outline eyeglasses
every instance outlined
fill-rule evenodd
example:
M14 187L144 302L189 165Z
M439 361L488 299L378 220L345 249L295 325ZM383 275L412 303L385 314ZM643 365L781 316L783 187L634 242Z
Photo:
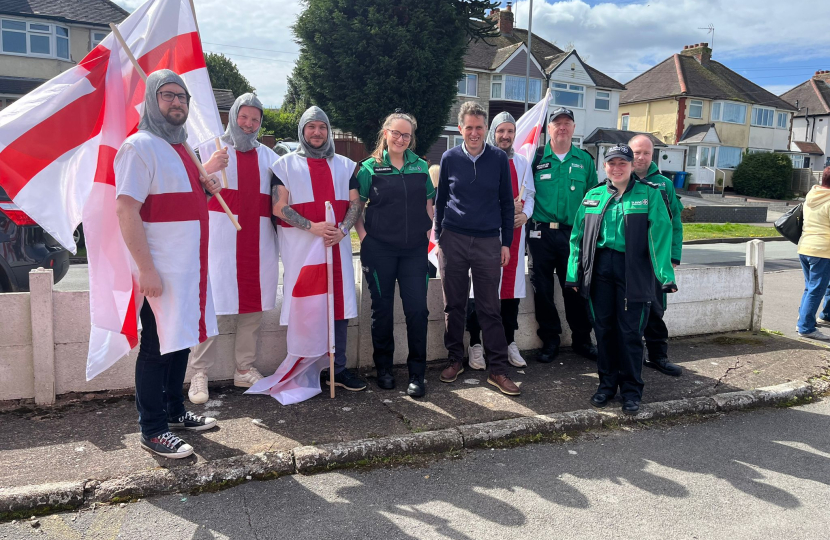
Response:
M169 91L163 91L158 93L163 101L172 103L176 97L180 103L187 105L189 102L189 96L185 93L177 93Z
M391 134L393 138L397 140L402 138L404 142L408 142L412 140L412 135L408 133L404 134L396 130L387 130L389 134Z

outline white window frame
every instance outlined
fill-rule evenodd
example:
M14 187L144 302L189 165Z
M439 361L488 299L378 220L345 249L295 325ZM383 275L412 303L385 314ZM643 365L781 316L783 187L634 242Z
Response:
M90 30L90 42L89 51L93 50L97 45L99 45L108 34L108 32L95 30ZM96 35L100 35L101 37L100 39L96 39Z
M697 167L698 159L698 148L700 147L691 144L688 148L686 160L686 167Z
M551 102L554 106L560 107L565 107L571 109L585 109L585 101L586 87L583 85L578 85L551 81L550 88L552 90L553 94ZM561 104L556 102L556 93L560 91L579 95L581 99L581 106L576 106L568 104Z
M628 131L629 129L630 115L628 114L623 114L622 116L621 114L620 129L623 131Z
M766 149L752 148L748 148L746 151L747 154L767 153L771 153L772 151L773 150Z
M464 75L458 82L460 85L461 80L465 80L465 92L458 91L457 95L469 97L478 97L477 91L478 81L478 74L472 73L464 73ZM471 77L475 79L475 86L474 93L471 94L468 92L470 84L470 79Z
M703 100L690 100L689 105L689 118L696 119L703 119ZM700 107L700 112L698 116L692 115L692 107Z
M64 61L71 61L71 32L68 26L37 20L23 19L11 17L0 17L0 54L4 55L28 57L33 58L56 59ZM2 32L12 32L25 34L26 52L3 51L2 38ZM31 36L48 36L49 40L49 54L32 52L31 47ZM58 38L67 40L67 57L58 56L57 51ZM25 30L7 29L2 28L2 21L21 23L25 25ZM48 31L44 30L32 30L33 26L39 26L48 27ZM58 36L57 33L59 28L66 31L67 36Z
M754 127L773 128L775 127L775 109L767 107L759 106L752 106L751 113L750 125ZM759 117L761 117L761 122L765 121L768 117L770 123L759 123Z
M717 101L712 104L711 115L711 121L716 121L741 125L746 125L747 103L742 103L730 101ZM743 121L741 122L735 122L727 120L722 120L723 114L723 110L726 105L732 105L742 107L744 108Z
M780 112L780 111L776 113L776 129L787 129L789 124L789 114L785 112ZM783 126L782 123L782 117L783 119Z
M519 102L523 103L525 100L523 96L521 99L512 99L506 97L506 77L514 77L520 79L525 79L525 77L505 74L494 74L491 78L491 89L490 100ZM539 96L528 95L528 99L530 103L537 103L542 97L542 81L541 79L530 77L531 81L537 81L539 85ZM495 97L495 86L499 87L498 93L500 94L500 97Z
M607 91L595 90L595 98L594 109L601 111L611 111L611 92ZM607 108L603 108L599 106L599 101L607 101Z
M572 139L572 144L581 149L582 149L582 145L583 137L579 136L573 136Z
M717 148L717 154L715 162L717 168L723 170L734 170L737 166L742 161L744 153L744 149L739 147L722 146ZM726 167L720 165L721 153L724 148L735 148L740 150L740 155L737 164L733 167Z
M791 160L793 168L804 168L804 160L805 156L802 154L789 154Z
M453 135L451 141L453 145L454 146L452 147L461 145L463 142L463 136L461 135Z

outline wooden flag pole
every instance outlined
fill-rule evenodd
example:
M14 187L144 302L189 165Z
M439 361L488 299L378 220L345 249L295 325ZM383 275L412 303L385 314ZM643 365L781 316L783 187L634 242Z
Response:
M224 188L227 189L229 188L226 172L224 167L221 170L221 174ZM215 137L215 144L217 151L221 150L221 146L219 137Z
M113 34L126 53L136 71L146 84L147 75L138 63L119 31L117 27L114 23L110 23L110 27ZM216 193L214 196L230 219L237 231L242 230L236 218L230 210L220 194ZM209 176L200 161L190 147L185 141L184 146L187 150L191 158L199 170L200 174L206 178Z
M331 400L335 398L335 389L334 380L335 362L334 358L335 342L333 292L333 252L334 246L326 248L327 268L327 316L329 343L329 361L330 365L329 376L330 396ZM326 201L326 221L329 215L333 210L330 201Z

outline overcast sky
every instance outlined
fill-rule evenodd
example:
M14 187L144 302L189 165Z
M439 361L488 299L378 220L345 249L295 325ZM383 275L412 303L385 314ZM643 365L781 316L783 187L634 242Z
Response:
M830 69L830 33L821 28L830 18L830 0L621 0L617 1L573 0L559 2L533 0L533 33L564 48L570 41L589 64L624 83L689 44L708 42L714 45L713 58L778 95L806 80L818 69ZM279 106L284 96L287 78L297 57L298 49L290 29L302 7L298 0L195 0L204 50L224 54L233 60L267 106ZM514 5L518 27L527 28L530 0L521 0ZM141 4L143 0L115 0L129 11ZM715 27L714 41L705 28L711 24Z

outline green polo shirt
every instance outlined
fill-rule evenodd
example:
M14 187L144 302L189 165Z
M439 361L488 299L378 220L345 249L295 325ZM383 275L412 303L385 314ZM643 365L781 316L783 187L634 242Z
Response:
M608 204L600 226L600 231L597 243L597 248L606 248L615 250L619 252L625 252L625 236L624 205L622 199L618 200L612 197Z
M592 157L586 152L573 145L561 161L553 151L550 143L544 147L543 153L534 160L534 181L536 190L533 220L545 223L558 223L572 226L578 210L586 193L598 184L596 168Z
M386 150L383 151L383 164L377 164L371 158L362 162L357 174L357 178L359 185L359 193L361 200L365 202L369 199L374 176L378 174L387 175L426 174L426 199L433 199L435 196L435 189L428 174L428 167L427 163L411 150L407 149L404 154L404 165L402 170L397 169L390 161Z

